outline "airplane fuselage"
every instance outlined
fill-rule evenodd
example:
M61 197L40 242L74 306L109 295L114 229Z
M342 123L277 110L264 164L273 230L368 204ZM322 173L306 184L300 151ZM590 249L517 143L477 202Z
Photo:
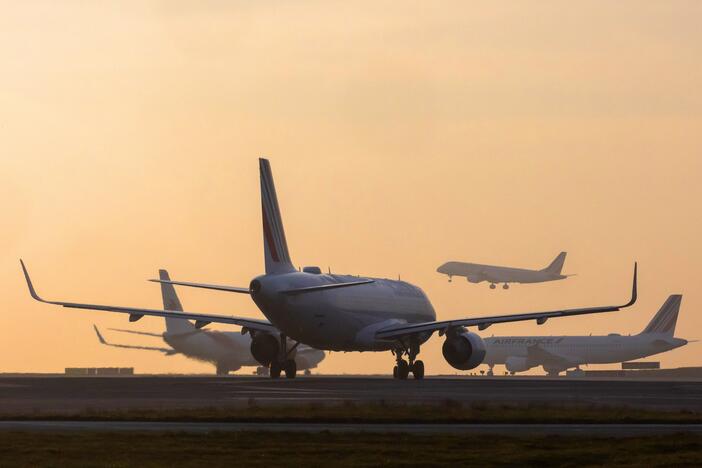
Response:
M215 364L219 368L235 371L242 367L249 366L261 366L252 356L250 351L251 339L250 335L243 335L239 332L224 332L208 330L194 330L187 332L166 332L162 335L164 341L178 353L194 359ZM298 349L294 357L300 369L308 369L316 367L324 358L324 352L312 349L305 346Z
M384 279L377 279L367 284L299 294L282 294L278 292L290 289L354 281L360 278L353 276L316 274L301 272L291 272L282 274L262 275L252 281L252 298L267 319L287 336L315 348L338 351L380 351L392 349L396 346L396 341L376 340L375 331L391 325L435 321L436 314L428 298L421 289L407 282ZM429 338L430 333L418 338L422 344Z
M543 270L533 270L518 268L504 267L452 261L444 264L439 267L437 271L450 277L457 276L466 277L470 282L477 283L484 281L492 283L537 283L560 280L567 278L567 276L557 273L553 273Z
M508 364L510 359L518 358L523 359L528 368L543 366L545 370L560 371L586 364L609 364L638 359L657 354L685 345L688 341L665 334L652 333L626 336L615 334L604 336L509 336L484 338L487 352L483 363L491 366L497 364Z

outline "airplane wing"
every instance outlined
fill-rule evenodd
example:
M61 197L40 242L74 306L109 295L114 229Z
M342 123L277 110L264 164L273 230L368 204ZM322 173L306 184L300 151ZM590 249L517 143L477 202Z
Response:
M171 355L178 354L178 352L171 348L151 347L147 346L127 345L110 343L106 341L100 332L96 325L93 325L94 329L101 344L108 346L115 347L130 349L135 349L157 351L162 352L167 355Z
M36 293L24 263L20 260L30 294L37 301L61 306L69 308L96 310L129 314L129 320L132 322L139 320L146 315L150 316L167 317L191 320L195 320L195 327L201 328L210 323L222 323L238 325L248 330L260 331L270 333L278 333L278 329L269 322L265 320L230 316L226 316L188 312L178 312L166 310L151 309L127 307L77 303L44 300Z
M438 331L442 333L452 328L477 326L479 330L484 330L492 324L532 320L536 320L537 324L541 325L551 318L617 311L630 306L636 302L637 296L637 266L635 262L631 297L628 303L622 305L569 309L551 311L523 313L462 319L397 325L380 329L375 335L377 339L395 339L414 334Z
M536 344L527 348L527 361L536 365L550 364L556 366L566 368L573 366L577 364L566 357L556 353L547 350Z

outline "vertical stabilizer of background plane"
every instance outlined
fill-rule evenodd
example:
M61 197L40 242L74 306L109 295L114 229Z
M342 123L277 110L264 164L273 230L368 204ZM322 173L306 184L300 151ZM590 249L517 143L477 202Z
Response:
M643 334L654 333L661 333L673 336L678 316L682 298L682 295L670 295L668 298L647 326L641 333Z
M279 273L285 273L295 271L290 258L276 193L270 164L268 159L259 158L260 174L260 183L262 211L265 269L266 274Z
M553 274L560 275L566 258L567 252L561 252L551 263L550 265L546 267L543 271Z
M183 308L172 284L166 283L160 283L164 309L166 310L182 312ZM184 319L166 317L165 320L167 333L174 334L190 332L196 330L193 324ZM170 281L169 273L165 270L161 269L159 272L159 279L161 280Z

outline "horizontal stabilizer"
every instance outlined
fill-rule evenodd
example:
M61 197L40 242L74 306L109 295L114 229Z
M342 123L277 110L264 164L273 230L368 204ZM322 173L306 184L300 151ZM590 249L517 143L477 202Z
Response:
M319 291L323 291L338 288L346 287L355 286L372 283L375 281L371 279L366 279L364 280L341 283L324 284L324 285L306 287L290 289L281 291L281 293L290 295L306 293Z
M168 284L182 286L215 290L238 293L245 294L250 294L250 290L248 288L231 286L200 283L179 281L168 280L154 279L149 279L148 281L164 284Z

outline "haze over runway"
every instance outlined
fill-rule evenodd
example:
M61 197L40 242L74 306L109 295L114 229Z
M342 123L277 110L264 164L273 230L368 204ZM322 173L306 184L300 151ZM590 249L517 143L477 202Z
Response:
M0 28L2 105L0 109L0 212L2 216L0 276L3 286L2 371L58 371L67 366L132 365L145 372L209 371L208 366L175 356L170 358L102 347L94 340L91 314L45 308L29 299L16 258L28 260L46 296L80 297L95 302L159 307L158 287L145 281L157 267L169 268L173 276L242 285L262 270L257 156L268 156L274 165L294 263L338 271L405 279L424 288L442 319L592 305L626 300L632 261L640 263L639 301L632 309L603 316L499 326L482 335L579 334L640 330L668 294L684 293L686 312L677 323L681 334L694 340L702 323L698 279L702 256L701 186L702 42L700 2L627 2L574 5L557 3L496 5L447 3L437 6L368 2L262 6L215 2L64 5L6 4ZM434 269L448 257L506 265L537 265L560 249L569 251L568 268L579 275L567 281L513 288L501 295L456 281L451 285ZM183 289L183 300L198 310L261 318L249 298ZM386 373L392 362L388 355L331 354L320 366L321 372ZM698 366L699 349L693 344L660 357L665 366ZM441 340L431 340L420 355L437 373L450 371L440 354ZM144 318L133 329L159 332L161 320ZM107 315L97 325L124 328L127 318Z

